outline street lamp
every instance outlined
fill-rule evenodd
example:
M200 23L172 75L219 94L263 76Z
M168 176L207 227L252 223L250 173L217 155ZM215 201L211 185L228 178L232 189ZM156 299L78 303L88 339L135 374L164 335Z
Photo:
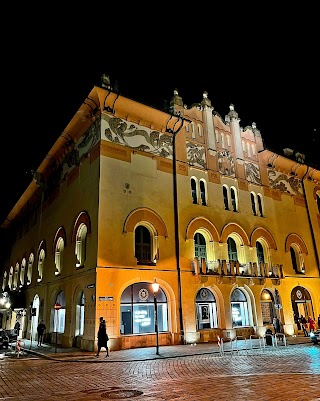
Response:
M10 309L11 306L9 294L7 292L3 292L0 297L0 308Z
M159 355L159 346L158 329L158 316L157 305L157 301L156 294L157 294L159 289L159 285L156 281L156 278L152 284L152 286L154 294L154 300L155 318L155 323L156 341L156 354Z

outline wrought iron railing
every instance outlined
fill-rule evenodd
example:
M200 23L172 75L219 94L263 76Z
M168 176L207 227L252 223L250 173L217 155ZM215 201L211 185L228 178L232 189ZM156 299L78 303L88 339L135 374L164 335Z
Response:
M266 263L247 262L249 263L240 264L238 261L228 261L224 260L208 261L202 257L200 262L198 258L193 258L195 259L191 262L193 274L197 274L208 275L231 276L247 277L252 278L252 277L269 278L284 278L283 271L283 265L281 264L269 265Z

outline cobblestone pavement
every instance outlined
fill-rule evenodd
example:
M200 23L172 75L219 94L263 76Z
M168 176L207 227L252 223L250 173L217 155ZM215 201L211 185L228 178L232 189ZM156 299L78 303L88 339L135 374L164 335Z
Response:
M160 348L160 356L155 356L155 348L111 352L110 357L106 358L103 352L98 359L91 353L70 353L38 354L34 353L25 358L18 359L8 358L0 361L0 400L19 401L76 401L116 400L149 401L179 401L183 400L200 401L204 400L235 401L250 400L269 401L320 401L320 347L307 343L292 346L262 349L229 351L222 354L210 345L167 347Z

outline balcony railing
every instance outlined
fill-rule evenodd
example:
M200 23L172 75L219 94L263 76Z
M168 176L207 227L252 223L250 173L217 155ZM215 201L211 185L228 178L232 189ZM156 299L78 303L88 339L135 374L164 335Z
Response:
M191 262L192 266L192 270L194 274L210 275L227 276L251 277L268 278L284 278L283 271L283 265L277 265L270 266L266 263L262 263L258 264L255 262L249 262L241 265L238 261L232 261L232 260L228 262L225 260L208 261L201 257L201 263L198 258L193 258L195 259Z

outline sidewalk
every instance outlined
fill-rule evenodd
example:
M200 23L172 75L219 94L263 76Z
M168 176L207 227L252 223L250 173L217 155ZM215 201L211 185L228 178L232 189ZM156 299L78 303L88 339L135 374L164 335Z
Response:
M94 356L97 352L83 351L78 348L64 348L50 344L43 344L40 348L35 341L31 342L27 339L20 339L21 352L18 357L21 359L27 357L29 358L33 356L54 360L72 361L101 362L113 362L140 361L154 359L172 358L215 353L219 354L221 351L217 343L205 343L181 345L159 346L159 355L156 354L156 347L139 348L114 351L109 352L110 357L106 357L106 352L102 351L99 357ZM223 348L225 353L233 351L234 352L250 352L261 349L266 352L272 350L285 348L285 343L280 340L276 346L265 346L264 340L255 339L251 340L241 340L230 342L225 342ZM286 347L302 344L311 344L309 337L298 336L294 337L290 336L286 338Z

